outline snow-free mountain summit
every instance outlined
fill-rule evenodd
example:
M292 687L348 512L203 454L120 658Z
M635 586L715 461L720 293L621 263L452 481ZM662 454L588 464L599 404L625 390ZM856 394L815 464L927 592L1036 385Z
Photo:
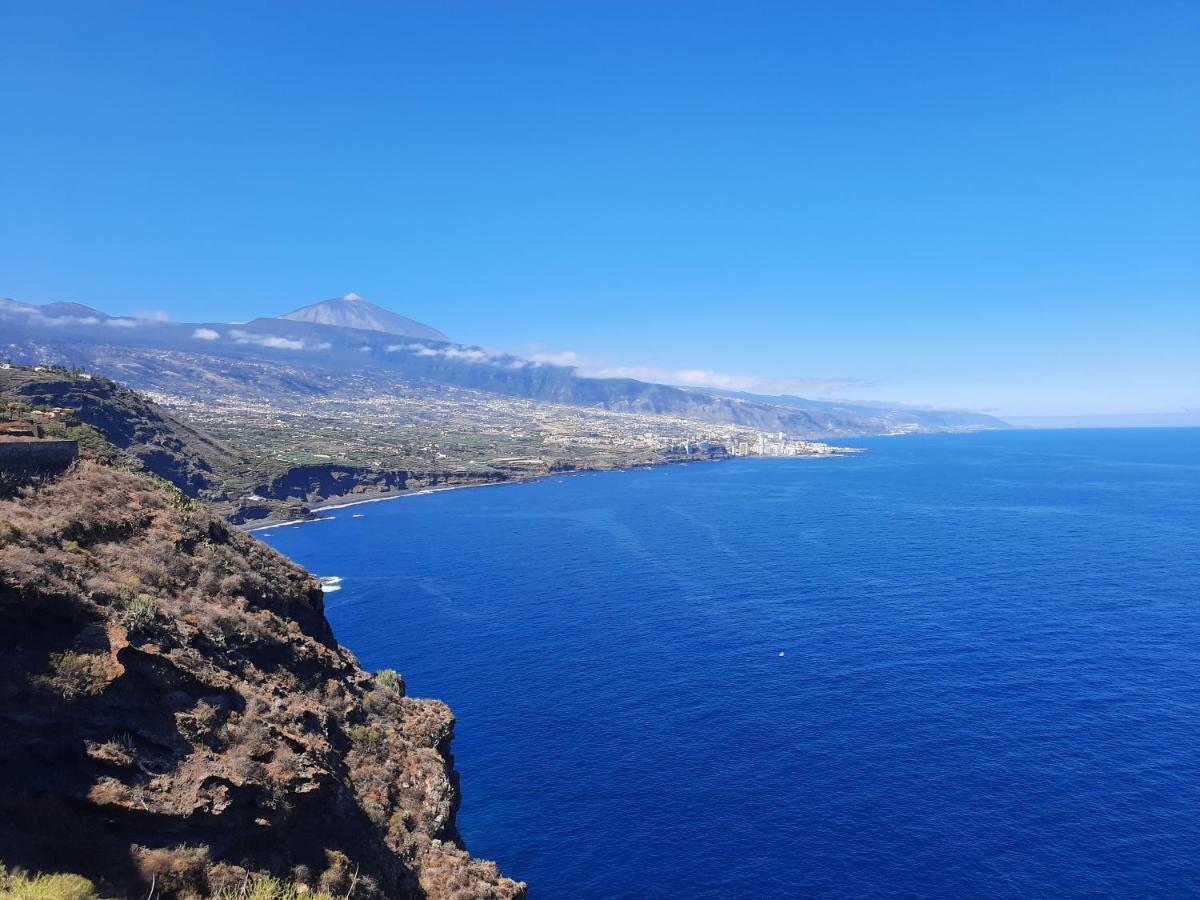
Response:
M341 297L330 299L302 307L279 317L283 319L390 333L416 339L448 343L451 339L443 333L432 327L392 312L368 301L352 291Z

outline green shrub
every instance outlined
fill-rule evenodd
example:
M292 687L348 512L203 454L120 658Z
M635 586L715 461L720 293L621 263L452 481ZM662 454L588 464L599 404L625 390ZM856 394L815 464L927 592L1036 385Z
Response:
M145 628L153 624L158 615L159 609L158 602L151 596L144 594L136 594L125 599L123 603L124 612L122 617L125 624L133 628Z
M87 424L80 424L66 428L67 438L78 442L80 455L86 457L96 459L111 464L121 458L121 451L109 442L100 431Z
M197 724L204 729L210 729L215 721L217 713L217 708L213 705L201 699L192 710L192 714Z
M94 900L97 896L96 889L92 882L78 875L70 874L27 875L18 871L9 873L0 865L0 898L7 900Z
M403 678L398 672L393 669L384 669L374 674L374 678L377 684L385 688L393 690L402 696L405 694L405 684Z
M346 734L357 749L367 752L377 751L383 744L383 737L376 729L363 725L354 725L346 729Z
M330 895L349 897L354 887L355 877L352 873L351 860L342 851L325 849L327 867L319 879L319 885L320 890Z

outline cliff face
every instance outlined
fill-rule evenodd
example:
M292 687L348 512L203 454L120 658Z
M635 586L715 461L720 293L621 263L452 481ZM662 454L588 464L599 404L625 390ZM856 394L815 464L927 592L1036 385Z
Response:
M323 612L321 592L311 576L166 485L85 462L72 473L0 503L0 793L0 862L33 870L77 873L95 881L106 895L204 896L237 889L269 874L317 891L350 897L523 898L525 886L501 877L493 864L469 858L454 828L457 794L449 747L455 720L441 702L408 698L396 673L367 674L335 640Z
M204 500L231 523L245 526L260 521L285 521L312 517L308 504L340 499L410 491L438 485L449 486L501 482L512 477L507 472L427 471L389 470L333 463L295 465L266 478L263 474L272 468L268 460L238 455L205 433L196 430L140 394L106 378L63 371L38 371L25 367L0 368L0 406L9 401L68 410L69 436L80 440L82 455L147 471L175 485L188 496Z
M106 378L96 376L34 370L19 367L0 370L0 401L11 399L41 406L69 409L76 420L94 430L127 458L193 496L215 499L223 494L225 481L246 467L247 462L217 442L173 417L142 395Z
M413 472L402 470L376 470L337 464L311 464L291 467L287 472L256 486L253 493L268 499L313 502L349 497L353 495L412 491L437 486L457 486L486 483L495 483L506 479L502 473L481 473L446 471Z

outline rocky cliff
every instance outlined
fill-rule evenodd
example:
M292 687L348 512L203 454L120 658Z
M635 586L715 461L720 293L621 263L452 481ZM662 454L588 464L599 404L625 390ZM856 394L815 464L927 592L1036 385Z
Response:
M190 495L212 500L223 498L227 492L226 483L248 469L250 461L174 417L141 394L102 376L59 370L12 366L0 370L0 402L23 402L36 407L62 409L70 414L71 437L82 440L84 450L96 449L88 438L103 440L124 459L168 481Z
M465 852L456 830L457 782L449 749L455 719L441 702L408 698L396 672L367 673L334 638L323 612L322 595L313 577L161 481L85 461L67 475L0 501L0 785L0 863L30 871L73 873L91 881L104 897L288 896L479 898L523 898L526 889Z
M58 368L0 367L0 406L11 403L62 411L63 436L78 440L83 456L150 473L171 483L190 497L203 500L230 522L241 525L308 518L312 515L309 504L379 494L397 493L435 486L455 486L506 481L514 476L506 472L423 471L393 470L332 463L288 466L280 469L261 456L241 455L188 424L139 393L107 378Z

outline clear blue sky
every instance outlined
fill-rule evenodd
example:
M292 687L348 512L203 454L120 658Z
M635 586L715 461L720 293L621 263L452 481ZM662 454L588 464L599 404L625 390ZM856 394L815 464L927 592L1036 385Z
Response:
M473 344L527 352L572 353L589 369L673 375L818 394L995 409L1007 415L1170 411L1200 406L1200 4L1193 2L802 3L598 2L61 2L0 0L0 295L36 302L71 299L115 312L162 309L178 320L251 319L352 290Z

